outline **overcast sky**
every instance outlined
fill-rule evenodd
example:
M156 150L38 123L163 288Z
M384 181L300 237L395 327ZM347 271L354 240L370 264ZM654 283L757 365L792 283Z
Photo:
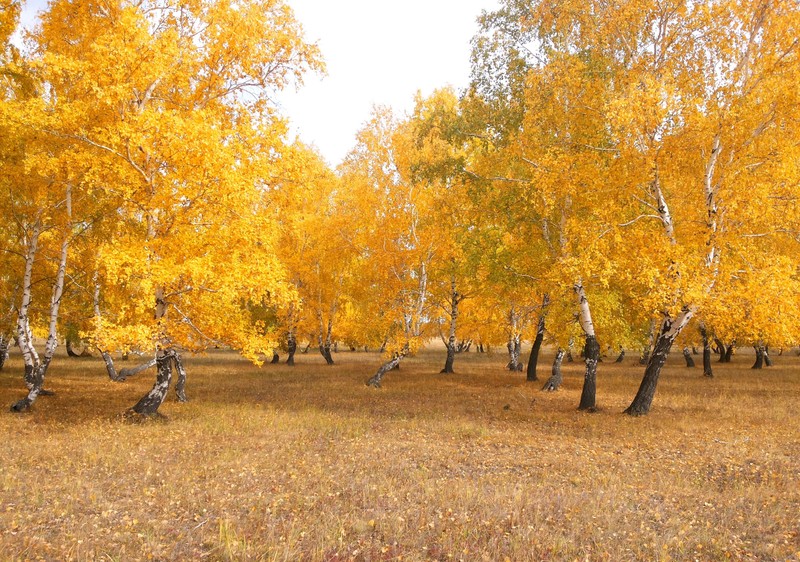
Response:
M498 0L288 0L311 42L317 42L327 63L327 75L322 77L309 75L299 92L292 89L280 94L278 102L293 124L292 129L306 143L315 145L331 165L337 165L353 145L355 134L368 118L373 105L389 105L399 112L412 109L414 95L419 89L425 96L440 87L450 85L458 89L465 87L469 76L469 43L477 28L476 19L483 9L490 10L497 8ZM22 19L24 25L30 26L35 13L46 5L46 0L27 0Z

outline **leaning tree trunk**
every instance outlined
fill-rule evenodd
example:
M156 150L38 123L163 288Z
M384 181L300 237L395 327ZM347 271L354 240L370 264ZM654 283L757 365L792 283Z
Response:
M585 344L583 352L585 364L584 382L578 410L594 411L596 407L596 375L600 352L600 348L596 338L594 327L591 316L590 307L581 280L573 287L578 298L580 323L585 335Z
M367 381L366 385L373 388L381 388L381 382L386 373L390 371L398 368L401 361L409 352L410 348L406 343L399 353L395 353L390 360L381 365L377 372Z
M763 366L763 361L764 357L763 346L759 345L754 346L755 354L755 361L751 369L761 369Z
M148 369L157 365L157 360L154 358L137 366L129 368L122 369L119 371L119 375L123 380L129 377L134 376Z
M619 354L615 361L615 363L621 363L624 361L625 355L625 350L623 349L621 349Z
M127 378L117 372L112 356L106 351L98 348L99 351L106 367L106 369L110 379L115 382L124 382Z
M685 359L687 368L691 368L695 367L695 363L691 355L691 353L688 347L684 347L683 350L683 355Z
M151 390L134 405L131 411L142 416L153 416L157 414L159 408L166 398L172 378L173 361L175 356L174 350L170 349L159 350L156 357L157 373L156 381Z
M537 372L538 358L541 350L545 329L545 317L546 309L549 303L549 295L545 294L543 298L541 310L538 321L536 336L530 354L527 366L526 377L527 382L538 381Z
M555 391L559 388L562 383L561 365L565 354L565 350L559 347L555 356L553 363L550 377L541 390L550 392Z
M699 329L700 332L703 346L703 375L710 378L713 377L712 360L712 352L709 337L705 326L702 322Z
M624 412L630 415L635 416L646 415L650 410L655 393L660 373L673 343L683 329L688 323L694 312L693 308L685 307L675 319L669 317L665 318L648 363L639 389L633 401Z
M769 350L768 347L764 347L763 352L763 357L764 363L766 367L770 367L774 365L769 354Z

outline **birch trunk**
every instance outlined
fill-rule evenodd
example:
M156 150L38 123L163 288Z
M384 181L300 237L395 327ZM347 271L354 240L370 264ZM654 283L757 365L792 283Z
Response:
M174 367L178 374L178 378L175 389L176 395L179 402L187 402L188 400L185 393L186 379L186 371L179 353L175 351L173 358Z
M754 346L755 354L755 361L751 369L763 369L763 362L764 357L763 346L759 345Z
M439 373L454 374L454 361L457 349L456 340L457 323L459 311L459 305L463 297L457 290L456 280L454 276L451 276L450 305L450 309L449 313L450 319L448 337L445 343L447 354L444 368Z
M134 376L146 370L156 366L157 362L155 358L154 358L135 367L122 369L118 372L123 381L124 380L129 377Z
M580 313L580 324L585 336L584 356L586 368L585 367L584 382L578 410L594 411L596 407L596 375L600 349L596 337L591 315L590 306L581 280L577 282L574 288L578 301Z
M170 349L158 351L156 359L157 371L156 381L151 390L134 405L131 411L142 416L153 416L157 414L159 408L166 398L172 377L172 369L174 352Z
M695 364L690 351L688 347L684 347L683 350L683 355L685 359L687 368L691 368L695 367Z
M64 234L60 250L59 263L53 287L50 304L50 314L48 328L48 337L45 344L44 354L40 360L33 346L33 340L29 323L28 312L31 300L31 286L32 268L35 256L35 249L38 244L39 228L37 228L34 242L29 246L33 251L30 255L30 259L26 259L26 267L24 285L24 294L25 310L22 331L25 335L27 351L30 357L26 361L26 384L29 391L27 396L14 404L11 409L16 412L27 411L40 395L49 395L53 392L44 390L44 384L45 376L53 357L58 344L57 328L61 301L63 295L70 233L68 229ZM71 187L67 186L66 196L67 216L71 219ZM30 360L32 369L28 369ZM24 313L21 307L20 316Z
M291 329L287 336L287 350L288 356L286 362L287 365L291 366L295 365L294 357L297 349L297 343L293 328Z
M366 385L373 388L380 388L382 380L386 373L390 371L398 368L401 361L409 352L409 347L407 343L400 352L395 354L390 360L381 365L376 373L367 381Z
M703 346L703 375L710 378L713 377L712 361L712 354L710 340L705 326L702 322L699 329L700 332Z
M162 333L159 338L159 346L155 358L157 370L156 380L151 390L136 403L130 411L143 416L154 416L158 413L158 409L166 398L172 378L173 363L177 367L180 361L176 362L177 352L172 348L170 340L166 334ZM164 287L158 287L155 292L154 320L158 323L166 316L168 308ZM185 371L181 376L185 383ZM183 368L181 363L179 371ZM183 388L179 391L183 394Z
M9 353L10 338L4 334L0 336L0 370L2 370L6 361L7 361Z
M635 417L649 413L656 390L658 380L665 361L673 343L694 314L694 308L685 307L676 318L666 318L663 322L639 389L633 401L624 412Z
M558 348L553 364L550 377L541 390L550 392L555 391L559 388L562 383L561 365L565 354L565 350L561 348Z
M106 369L110 379L115 382L122 382L126 379L122 374L117 372L111 355L107 350L101 349L97 346L106 367ZM98 331L102 325L102 316L100 306L100 285L98 281L98 274L96 271L93 278L94 282L94 289L93 302L96 324L97 322Z
M526 372L526 381L531 382L538 380L537 371L538 359L543 341L545 329L545 320L546 310L549 303L549 296L544 294L540 313L537 325L537 331L528 361Z

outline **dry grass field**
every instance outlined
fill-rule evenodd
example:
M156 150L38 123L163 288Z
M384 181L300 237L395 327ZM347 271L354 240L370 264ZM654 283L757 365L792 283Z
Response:
M298 366L266 365L259 370L229 352L188 359L190 403L180 405L171 397L162 408L165 420L132 425L119 415L152 385L152 372L120 384L108 381L99 359L56 359L47 385L58 394L40 398L31 413L16 416L6 409L21 394L20 358L12 356L0 376L0 430L4 437L0 455L0 560L514 560L800 560L800 360L792 353L776 358L776 367L751 372L752 356L735 356L733 365L715 365L716 378L703 379L700 368L686 369L678 352L669 358L651 415L635 419L620 414L636 392L642 370L632 359L619 366L608 360L599 366L597 414L576 412L582 381L581 364L564 364L564 389L552 394L540 393L541 383L526 384L523 375L503 372L504 355L459 354L454 375L440 375L442 352L426 351L386 377L383 390L370 390L363 384L381 361L377 353L337 353L337 365L327 368L317 354L298 355Z

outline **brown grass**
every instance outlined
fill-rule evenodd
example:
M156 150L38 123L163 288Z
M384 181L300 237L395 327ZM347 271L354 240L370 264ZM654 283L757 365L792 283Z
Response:
M457 375L438 375L442 354L431 350L405 362L401 370L388 374L382 390L367 389L363 383L381 361L376 354L338 353L336 366L326 368L318 355L299 355L296 368L267 365L260 370L226 352L189 360L188 405L169 400L162 408L167 421L134 425L119 417L152 383L152 373L118 385L107 380L100 360L59 358L52 367L49 385L58 395L40 398L31 414L14 415L6 407L22 395L19 359L12 357L0 377L0 430L6 437L0 455L0 559L99 560L707 560L800 560L800 361L794 354L776 358L776 366L757 373L749 369L751 357L737 356L733 365L715 366L717 377L708 381L674 354L665 370L651 415L635 419L620 414L636 391L642 370L638 365L602 363L598 376L598 414L577 413L582 377L580 364L564 365L564 390L546 395L521 375L503 372L504 356L463 354L456 359Z

